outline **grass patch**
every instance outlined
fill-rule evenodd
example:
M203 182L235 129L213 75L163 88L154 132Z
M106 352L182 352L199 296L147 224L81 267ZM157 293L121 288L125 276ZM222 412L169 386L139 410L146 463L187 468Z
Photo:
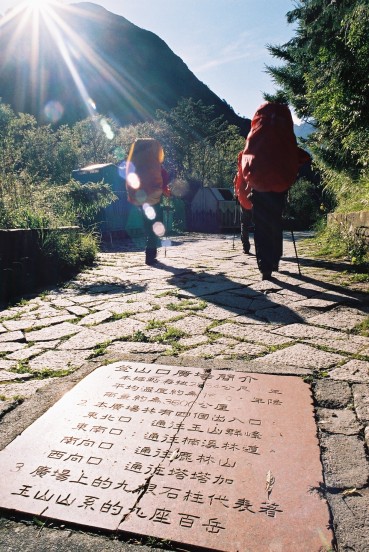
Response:
M174 311L198 311L203 310L207 307L207 303L204 301L199 301L195 299L183 299L176 304L174 303L169 303L167 306L168 309Z
M356 335L367 337L369 337L369 317L368 317L360 323L355 326L351 332L352 333Z
M117 321L117 320L129 318L132 314L131 312L124 312L122 313L113 313L109 320L113 321Z
M164 334L160 336L156 339L157 342L167 344L172 344L177 341L181 338L186 336L187 334L183 331L176 328L172 327L169 326Z
M162 321L155 319L153 319L149 321L145 328L147 330L157 329L161 329L166 327L166 323Z
M98 344L94 347L93 351L90 356L89 354L88 360L95 358L96 358L105 354L107 348L111 342L112 341L107 341Z
M171 297L178 297L178 291L174 290L170 290L163 292L154 296L157 298L166 297L170 296Z
M131 338L130 341L138 342L142 342L146 343L150 341L147 335L143 332L141 330L137 330L137 331L133 333Z

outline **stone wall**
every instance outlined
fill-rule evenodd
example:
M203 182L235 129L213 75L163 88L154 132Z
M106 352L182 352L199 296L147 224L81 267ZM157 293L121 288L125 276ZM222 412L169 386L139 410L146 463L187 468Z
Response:
M342 224L350 231L355 232L358 236L363 237L367 244L369 245L369 211L358 211L344 214L342 213L334 213L328 214L328 225L337 222Z
M0 301L6 301L22 293L28 292L36 288L52 278L52 267L46 266L45 257L42 253L41 243L50 232L66 233L75 232L79 230L78 226L49 229L0 229Z

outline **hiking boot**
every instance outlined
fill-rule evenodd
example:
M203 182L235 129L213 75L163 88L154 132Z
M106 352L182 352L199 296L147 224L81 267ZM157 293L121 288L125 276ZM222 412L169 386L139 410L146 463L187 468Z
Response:
M262 280L271 280L272 278L272 273L270 272L263 272L262 275Z
M156 264L158 262L156 258L157 253L157 249L155 248L146 248L145 253L145 264L150 265Z

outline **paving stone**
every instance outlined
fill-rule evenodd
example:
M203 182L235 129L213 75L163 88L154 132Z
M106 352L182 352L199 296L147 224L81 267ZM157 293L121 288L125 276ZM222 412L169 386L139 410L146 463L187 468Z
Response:
M324 467L325 481L328 488L345 489L364 487L367 483L369 475L369 468L365 453L363 442L356 436L350 436L335 434L322 434L321 439L322 460Z
M322 310L324 311L329 309L336 305L336 301L334 301L326 299L318 298L311 298L300 301L294 306L298 309L302 308L305 309Z
M319 407L336 409L334 408L345 408L352 400L351 388L347 382L333 380L326 378L317 381L314 387L314 397L316 402Z
M55 349L59 344L61 340L53 340L49 341L43 341L37 342L37 344L33 346L29 346L23 349L19 350L7 355L7 358L13 360L24 360L41 352L45 350L51 349Z
M28 365L30 371L34 371L51 370L56 371L73 369L81 367L90 354L90 351L79 351L71 350L73 351L50 350L30 360Z
M15 342L0 342L0 353L10 353L26 347L27 346L25 343Z
M367 427L366 425L364 432L364 436L367 448L369 449L369 424Z
M0 322L0 333L6 332L7 330Z
M281 324L294 324L292 323L303 321L300 315L289 308L285 307L274 307L272 308L268 308L261 310L256 310L255 315L263 320L267 321L268 323Z
M67 307L67 310L71 313L77 316L84 316L88 314L90 312L88 308L77 305L72 305Z
M237 309L234 307L231 312L225 308L215 305L207 305L206 308L198 312L198 316L203 316L209 318L213 320L225 320L236 316L243 313L242 309Z
M291 342L290 338L277 335L260 328L259 324L255 326L251 325L241 325L230 323L225 323L210 329L209 332L219 333L227 336L234 337L238 339L265 345L283 345Z
M333 524L339 552L368 552L369 548L369 519L368 515L369 509L369 493L368 489L360 489L360 491L349 495L337 494L328 494L328 499L333 515Z
M346 409L345 410L339 409L317 408L318 426L322 431L330 433L349 435L353 435L358 434L362 427L357 420L355 414L352 410Z
M355 384L352 388L354 401L354 405L356 413L360 421L366 424L369 423L369 384Z
M38 309L33 310L31 314L38 319L47 318L59 317L65 315L69 316L67 311L61 312L61 310L59 309L54 308L50 303L45 303L41 302Z
M309 387L297 378L212 370L207 379L203 369L123 362L98 368L77 385L0 453L0 462L3 481L0 490L0 506L13 511L24 512L39 517L46 513L49 518L91 527L155 537L211 550L232 552L258 549L292 552L296 550L321 551L321 542L331 542L332 535L328 528L329 514L326 502L309 489L321 486L322 473ZM298 430L304 423L304 433Z
M184 313L178 312L163 308L163 309L151 311L150 312L134 314L132 317L143 322L147 322L155 320L157 321L166 322L179 318L183 318L185 315Z
M206 336L202 335L196 335L194 336L189 337L185 338L182 338L178 340L178 344L187 347L195 346L203 344L208 342L208 338Z
M239 355L254 356L259 355L264 353L268 350L267 347L253 343L245 342L241 342L243 343L238 343L232 347L232 348L229 352L230 355Z
M8 382L10 381L28 379L26 378L32 377L31 374L23 373L22 374L11 372L1 369L0 372L0 383ZM3 388L0 388L0 393L2 393Z
M24 398L28 398L32 396L40 389L51 383L47 378L43 380L30 380L20 383L1 384L1 394L7 398L8 400L17 397ZM28 374L24 375L27 379ZM1 458L1 452L0 455Z
M292 290L280 288L275 292L268 292L268 298L277 304L293 304L293 308L295 309L299 303L299 302L306 301L306 297L302 294Z
M364 321L368 316L357 310L348 308L340 307L336 309L310 318L309 319L309 324L312 324L329 327L329 328L344 329L348 330L352 329L357 325Z
M273 328L277 325L266 323L265 319L258 318L255 314L251 313L245 313L242 315L237 315L232 322L236 322L238 324L243 324L248 325L248 324L268 326L267 327L268 330Z
M117 314L123 314L127 313L129 314L143 312L148 312L153 310L153 307L149 303L144 301L127 302L115 302L111 301L101 305L101 310L107 310L111 312ZM97 310L100 310L99 306L95 306Z
M40 318L36 319L33 328L41 328L50 326L73 320L76 320L77 317L73 314L71 312L67 314L57 316Z
M349 361L345 364L331 371L329 375L332 379L339 380L343 380L355 382L360 383L369 383L369 362L354 359Z
M7 342L16 341L20 341L24 340L24 335L22 331L8 331L10 332L2 333L0 335L0 343Z
M237 296L233 294L229 293L218 293L213 295L207 295L203 296L203 299L210 304L222 305L224 308L228 308L228 310L232 313L234 308L237 309L233 312L239 313L239 311L249 311L254 299L247 297Z
M0 370L8 370L17 366L17 362L16 362L13 360L9 360L2 358L0 358Z
M24 318L20 319L10 320L4 321L4 325L6 329L10 331L14 331L30 329L37 325L37 321L33 318Z
M103 343L107 341L107 337L105 333L100 332L89 329L83 329L82 331L63 342L58 348L58 350L79 350L92 349L98 345Z
M54 326L46 327L42 329L28 332L25 333L25 337L28 342L39 341L44 341L53 340L73 335L81 331L82 328L74 324L68 322L64 322L66 323L61 323Z
M18 350L8 355L7 354L7 358L12 360L15 361L24 361L29 359L42 353L45 349L41 348L37 346L30 346L32 347L27 347L23 349Z
M184 332L190 336L199 335L205 332L208 327L210 326L211 322L209 319L197 316L193 316L189 315L184 318L180 320L172 322L169 325L174 328Z
M307 324L291 324L291 325L280 327L275 329L275 333L283 335L287 335L296 339L310 342L341 351L355 354L362 350L369 342L368 338L357 336L348 336L348 334L344 332L331 330Z
M68 298L64 298L60 297L54 298L52 295L51 297L52 305L56 307L65 308L71 307L74 306L74 302L70 299Z
M261 359L256 359L255 362L264 361L270 363L274 363L294 365L303 368L314 369L316 370L327 369L341 361L342 361L343 357L333 353L329 353L312 347L307 345L300 344L296 344L266 355Z
M132 336L135 332L144 330L145 326L143 322L129 318L111 322L103 323L99 325L98 330L99 332L107 335L110 340L117 339Z
M210 343L198 346L199 347L194 348L190 351L183 352L178 356L187 357L190 355L194 357L211 358L216 357L220 355L231 354L232 346L230 347L223 341L220 342L217 341Z
M107 320L112 317L112 313L110 311L106 310L102 310L97 312L84 316L84 318L78 322L78 325L87 326L92 326L97 325Z
M163 353L168 350L169 346L164 344L156 343L133 342L129 341L125 341L123 342L115 342L109 345L106 350L106 353L110 355L119 354L119 355L134 354L146 354Z

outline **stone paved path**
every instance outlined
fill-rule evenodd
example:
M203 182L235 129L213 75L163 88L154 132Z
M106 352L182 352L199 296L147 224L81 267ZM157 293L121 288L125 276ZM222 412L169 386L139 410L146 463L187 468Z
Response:
M65 286L0 311L0 402L1 432L0 445L2 449L78 381L101 364L122 360L178 365L239 369L264 373L299 375L311 383L316 409L316 417L324 474L322 490L330 506L338 551L369 552L369 338L356 335L353 328L369 317L369 294L331 284L338 266L325 267L300 255L302 276L298 272L290 236L285 236L285 255L273 281L261 281L254 256L243 255L239 238L198 234L177 237L169 248L160 250L158 264L154 267L144 266L142 249L121 241L99 255L98 263ZM129 543L72 529L43 527L42 531L32 523L4 516L0 523L0 551L15 551L137 551L156 550L142 543Z

